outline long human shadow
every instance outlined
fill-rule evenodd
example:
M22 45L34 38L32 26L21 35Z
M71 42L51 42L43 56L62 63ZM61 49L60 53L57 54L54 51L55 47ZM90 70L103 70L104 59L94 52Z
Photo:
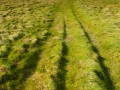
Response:
M59 62L58 71L56 79L54 79L54 83L56 84L56 88L55 86L56 90L66 90L66 86L65 82L66 80L66 76L67 70L65 69L68 62L68 61L65 56L66 56L68 52L68 48L65 42L66 41L63 41L62 46L63 47L62 52L61 58ZM63 27L64 31L63 35L63 39L65 39L67 34L66 31L66 24L65 20L63 20L64 26Z
M74 16L75 16L75 18L79 24L82 29L90 44L91 43L91 47L93 51L97 54L97 58L100 65L100 66L103 72L103 74L101 72L96 71L96 70L94 71L96 74L102 80L105 81L106 86L107 90L115 90L115 88L111 79L111 77L109 73L109 69L105 66L104 61L105 59L104 57L101 56L98 49L97 49L97 47L94 46L94 44L92 43L92 41L88 33L86 32L86 30L79 19L79 21L77 17L72 8L71 10ZM105 74L103 75L103 74Z

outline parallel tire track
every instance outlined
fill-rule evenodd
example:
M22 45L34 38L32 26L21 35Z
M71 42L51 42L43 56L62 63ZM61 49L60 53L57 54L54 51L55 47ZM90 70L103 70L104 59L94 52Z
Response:
M61 59L62 50L63 46L62 48L63 36L63 27L62 16L59 10L58 11L55 16L56 16L54 20L53 24L49 31L50 33L50 35L45 44L43 47L43 51L40 58L40 63L39 61L36 69L36 72L28 79L26 83L26 88L24 89L29 90L27 89L31 88L31 90L35 90L33 89L40 90L56 90L58 87L58 85L62 85L60 79L61 81L59 74L61 70L61 62L62 64ZM33 82L31 83L29 85L29 82ZM35 84L34 86L32 85Z
M66 36L66 23L63 15L63 32L64 30L63 34L63 38L62 47L62 51L61 58L59 62L57 75L56 79L57 77L57 80L54 80L54 82L56 85L56 90L66 90L66 82L65 84L66 79L66 75L67 71L66 70L66 66L68 62L68 60L64 57L67 55L68 51L68 49L64 40L65 40Z
M113 82L112 81L109 73L107 72L109 72L107 67L105 65L103 61L106 59L100 55L99 51L92 42L90 37L88 33L86 31L80 20L81 19L78 19L74 11L72 10L74 9L71 9L76 19L79 23L81 27L82 28L84 33L86 37L89 41L89 42L91 45L91 47L94 53L96 53L98 62L101 68L103 73L96 71L95 72L98 77L104 81L106 85L106 89L109 90L114 90ZM102 75L102 76L101 77L101 75Z
M66 71L67 71L65 75L66 78L64 79L65 81L65 88L68 90L92 90L90 89L96 90L94 89L101 90L105 90L105 85L104 81L100 80L98 76L94 73L95 70L101 72L101 67L99 67L99 64L93 59L98 59L93 56L97 55L89 48L91 48L91 44L88 43L89 41L79 23L76 19L70 8L66 4L66 10L64 12L65 19L66 25L66 33L65 42L65 47L67 47L67 53L65 53L64 57L67 62L66 66L65 67Z
M8 56L6 54L6 59L8 59L10 64L9 67L8 71L5 71L2 76L1 74L0 81L0 89L3 90L14 90L12 89L19 90L73 90L115 90L115 88L111 79L110 73L104 62L106 59L101 52L102 52L101 49L96 46L95 45L92 40L91 33L86 29L87 25L83 23L81 18L77 15L81 13L77 12L76 8L77 7L72 4L74 0L69 1L69 0L64 1L66 2L62 1L58 2L59 3L49 2L52 4L47 4L48 2L44 2L40 1L41 5L44 4L43 6L39 6L39 2L38 5L39 7L43 7L43 11L48 9L48 12L46 11L44 19L43 18L40 25L40 20L33 22L33 28L31 28L24 23L24 34L26 34L22 36L17 38L12 38L15 39L13 43L9 45L14 48L10 52ZM33 12L38 9L35 14L41 14L44 12L41 12L38 13L39 9L37 6L36 8L37 2L30 3L31 7L26 9L32 10L31 13L35 13ZM9 12L4 15L5 18L9 13ZM48 7L46 5L52 5ZM3 68L3 72L4 70L6 68ZM29 3L25 2L28 4L29 6ZM36 18L34 19L38 19L40 18ZM40 15L39 16L36 17L40 17ZM23 33L22 30L21 33ZM76 0L74 1L77 2ZM61 5L59 6L56 5Z

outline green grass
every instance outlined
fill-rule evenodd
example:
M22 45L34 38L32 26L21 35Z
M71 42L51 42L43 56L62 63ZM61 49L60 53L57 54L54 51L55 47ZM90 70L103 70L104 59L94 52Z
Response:
M4 18L4 23L2 23L1 28L1 38L0 55L1 59L0 57L1 64L0 62L0 70L1 71L0 78L0 89L8 89L6 90L20 89L20 88L24 89L26 87L22 83L26 81L26 79L34 73L38 63L41 52L42 47L45 43L48 38L51 34L51 31L49 30L52 25L55 11L56 9L56 5L54 5L50 2L44 2L42 3L38 1L37 3L32 1L26 2L20 2L20 3L13 5L15 2L6 2L8 1L2 3L8 4L7 8L3 6L1 9L5 12L1 13L2 18ZM9 7L10 9L10 12L6 11ZM19 7L19 4L21 5L22 3L22 7ZM14 8L10 8L11 6L12 4ZM19 10L22 10L20 13ZM27 6L30 5L29 7Z
M49 0L45 1L41 0L0 0L0 90L120 90L120 84L119 80L120 76L119 70L120 62L119 63L120 53L119 47L120 45L119 37L120 29L120 17L119 0L57 0Z
M96 74L95 75L94 71L97 71L102 73L101 67L99 65L96 61L97 61L97 55L92 51L91 46L92 48L91 44L85 34L83 29L80 24L77 20L76 17L70 7L69 5L64 12L65 12L65 16L66 30L66 34L65 43L68 50L68 51L64 57L67 61L68 61L66 66L65 69L67 71L66 73L65 84L66 82L65 87L66 89L64 90L74 90L72 89L79 90L95 90L93 89L100 90L105 89L105 85L104 81L100 80ZM63 88L59 89L61 90Z
M118 17L116 17L116 9L117 9L119 13L119 9L114 5L102 6L101 10L99 10L100 5L96 8L100 11L99 12L95 11L92 6L89 6L86 10L83 11L82 9L85 7L86 3L83 4L77 3L73 6L75 6L76 14L79 20L83 25L85 27L86 31L90 37L90 38L92 42L98 49L101 56L105 58L104 62L103 62L107 69L106 69L108 73L106 73L107 80L106 83L108 84L107 87L111 87L107 89L109 89L111 88L111 90L119 90L119 84L118 86L119 81L117 80L118 78L119 76L115 74L116 73L120 71L116 68L119 66L119 57L116 57L116 53L118 56L119 52L118 45L119 45L119 41L118 40L119 36L118 34L119 32L116 27L115 29L114 26L115 22L117 22ZM107 16L109 12L110 13L112 14L109 16ZM109 10L105 11L103 11L107 8ZM111 82L111 84L109 84L107 83ZM90 9L90 11L88 10L87 9ZM94 1L93 4L94 6ZM94 16L93 14L94 12ZM117 79L115 79L116 77ZM111 7L113 8L110 8Z
M56 88L56 84L58 83L55 83L57 78L57 74L59 69L59 63L61 58L62 44L63 34L63 30L62 32L63 28L61 14L59 11L56 15L56 17L52 25L52 28L50 28L50 31L49 31L51 35L48 39L43 48L43 51L41 55L40 56L40 62L39 62L37 67L36 69L36 73L35 73L25 82L26 86L25 90L29 89L31 90L35 89L39 89L37 88L44 90L52 90ZM38 83L35 85L34 85L37 81ZM39 85L40 83L40 87Z

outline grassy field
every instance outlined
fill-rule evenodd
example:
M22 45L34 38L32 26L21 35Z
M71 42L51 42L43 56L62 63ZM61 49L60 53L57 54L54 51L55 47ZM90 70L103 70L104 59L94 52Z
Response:
M120 21L120 17L119 0L65 0L11 0L0 0L0 90L120 90L120 69L119 71L120 63Z

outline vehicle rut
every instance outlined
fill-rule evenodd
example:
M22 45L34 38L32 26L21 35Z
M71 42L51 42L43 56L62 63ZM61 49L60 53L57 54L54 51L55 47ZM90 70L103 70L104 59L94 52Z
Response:
M109 90L114 90L115 89L113 83L111 79L111 77L109 73L109 69L106 67L104 63L105 57L102 57L99 52L98 48L93 44L91 39L84 26L83 27L81 20L80 22L80 18L79 20L73 9L71 7L71 10L73 14L78 22L84 33L86 37L91 45L91 47L95 54L96 52L97 56L98 62L101 68L102 68L103 74L103 76L101 72L95 71L94 71L99 78L104 81L105 81L106 85L106 89Z

